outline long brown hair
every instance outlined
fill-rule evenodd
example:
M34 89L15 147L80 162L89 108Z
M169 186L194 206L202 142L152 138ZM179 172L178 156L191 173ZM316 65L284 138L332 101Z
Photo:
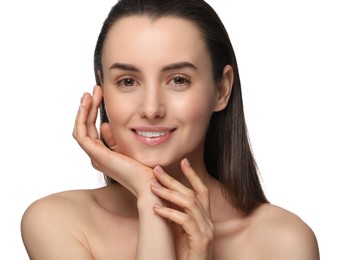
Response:
M163 17L176 17L188 20L197 25L201 32L211 57L213 71L212 71L215 82L221 82L224 68L228 63L232 66L234 73L234 79L231 96L227 107L222 111L213 113L208 129L205 144L204 159L208 172L221 183L224 196L237 208L244 212L249 213L260 204L268 202L260 183L258 169L252 153L248 137L244 114L240 81L235 54L227 32L223 24L217 14L209 4L202 0L119 0L117 4L112 8L101 29L96 46L94 56L94 67L97 84L101 85L102 79L102 54L104 41L111 26L120 18L131 16L147 16L154 20ZM109 122L103 102L100 109L101 122ZM107 184L111 184L115 182L112 178L105 176Z

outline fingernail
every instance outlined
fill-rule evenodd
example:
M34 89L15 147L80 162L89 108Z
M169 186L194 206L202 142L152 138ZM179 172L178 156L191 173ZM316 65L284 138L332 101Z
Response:
M162 168L161 169L161 165L160 167L159 165L154 168L154 169L156 173L160 174L164 172Z
M156 188L160 188L161 186L159 182L155 181L153 181L152 184L152 186Z
M98 85L95 85L93 89L93 94L94 94L96 89Z
M160 205L158 204L154 204L153 207L155 209L160 209Z
M86 93L84 92L82 97L80 101L80 104L83 104L84 98L85 100Z
M187 158L185 158L183 159L183 163L186 167L190 167L191 166Z
M81 103L78 110L79 114L80 113L83 107L83 105Z

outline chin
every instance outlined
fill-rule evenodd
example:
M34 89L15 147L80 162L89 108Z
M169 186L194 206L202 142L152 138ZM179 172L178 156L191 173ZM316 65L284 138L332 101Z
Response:
M159 165L159 166L164 167L169 167L177 164L178 166L179 164L181 159L177 158L179 159L174 158L174 159L165 157L160 155L161 156L148 157L143 156L133 157L134 159L143 164L151 168L153 168Z
M166 162L163 160L154 159L150 159L144 158L146 159L138 159L136 160L143 164L151 168L153 168L159 165L160 166L164 167L169 165L171 163Z

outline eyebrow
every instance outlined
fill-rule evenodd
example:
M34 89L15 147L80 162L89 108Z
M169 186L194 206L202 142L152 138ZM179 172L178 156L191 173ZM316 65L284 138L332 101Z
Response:
M165 72L171 70L181 69L186 68L190 68L194 70L197 70L197 67L193 64L189 62L178 62L176 63L170 64L166 66L162 69L162 72Z
M161 71L164 72L172 70L174 70L186 68L190 68L194 70L197 70L197 67L193 64L190 62L178 62L176 63L170 64L164 67L163 67ZM116 69L127 71L136 72L140 72L140 70L136 67L134 65L122 63L115 63L110 66L109 70Z
M115 63L110 66L109 70L116 69L122 70L135 72L139 72L139 69L134 66L129 64L119 63Z

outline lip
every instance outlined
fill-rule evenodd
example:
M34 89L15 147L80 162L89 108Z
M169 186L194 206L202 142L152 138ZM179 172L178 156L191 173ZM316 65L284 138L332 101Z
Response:
M146 145L153 146L157 146L162 144L166 142L172 137L174 132L175 132L176 128L164 127L154 126L156 127L145 126L143 127L132 128L131 130L136 139L140 141L142 143Z

